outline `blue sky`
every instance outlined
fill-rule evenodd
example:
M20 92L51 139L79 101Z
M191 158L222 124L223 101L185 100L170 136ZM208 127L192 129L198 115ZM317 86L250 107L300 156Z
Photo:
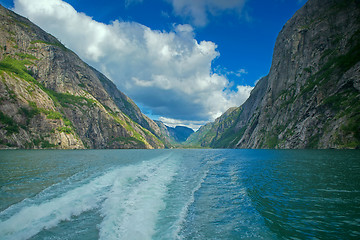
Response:
M1 4L25 16L54 36L79 55L82 59L102 72L115 82L118 88L134 100L146 114L152 118L159 119L170 125L184 125L196 128L208 121L212 121L228 108L242 104L248 96L256 81L268 73L271 65L272 54L276 38L285 23L300 8L305 4L305 0L175 0L75 0L0 0Z

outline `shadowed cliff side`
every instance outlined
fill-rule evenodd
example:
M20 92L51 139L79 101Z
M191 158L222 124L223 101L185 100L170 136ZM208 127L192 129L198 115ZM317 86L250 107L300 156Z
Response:
M232 108L214 122L205 126L191 136L186 144L207 147L244 148L360 148L360 142L360 0L309 0L286 24L279 34L275 45L272 64L269 74L258 82L247 101L240 107Z

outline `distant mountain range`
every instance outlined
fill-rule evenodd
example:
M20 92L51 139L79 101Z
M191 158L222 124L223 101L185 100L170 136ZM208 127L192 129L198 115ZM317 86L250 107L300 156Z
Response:
M191 129L184 127L171 128L158 121L155 122L144 115L132 100L116 88L114 84L102 74L82 61L77 55L62 45L56 38L45 32L28 20L0 6L0 112L0 148L15 148L36 149L45 148L68 149L97 148L159 148L190 147L225 148L360 148L360 0L309 0L286 24L279 34L275 45L272 64L269 74L258 81L249 98L242 106L231 108L215 121L207 124L194 133Z
M160 129L161 133L161 137L160 138L164 143L167 148L182 147L184 142L187 140L190 135L194 133L193 129L183 126L176 126L175 128L167 126L163 123L160 121L155 121L158 125Z
M202 127L187 140L186 144L190 146L220 148L277 148L281 149L294 148L360 148L360 0L309 0L286 24L279 34L276 41L271 69L268 75L259 80L247 101L241 106L230 109L215 121Z

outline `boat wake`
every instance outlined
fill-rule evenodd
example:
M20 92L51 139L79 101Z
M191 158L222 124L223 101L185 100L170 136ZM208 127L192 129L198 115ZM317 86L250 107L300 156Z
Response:
M64 193L56 197L47 189L40 193L42 202L38 204L33 203L34 201L27 199L6 209L1 213L0 232L1 239L27 239L37 234L44 229L49 229L56 226L62 221L71 221L73 217L78 216L85 212L96 209L104 219L98 226L99 230L100 239L150 239L154 232L157 214L164 206L163 198L167 190L167 186L172 180L176 172L176 163L172 161L170 156L166 156L151 160L144 161L138 164L126 166L119 168L110 170L104 174L96 177L88 182ZM47 198L50 196L54 198Z

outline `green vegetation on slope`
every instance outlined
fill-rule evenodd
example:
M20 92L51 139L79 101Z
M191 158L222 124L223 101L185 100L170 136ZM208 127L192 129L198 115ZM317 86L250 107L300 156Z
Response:
M9 116L0 111L0 122L6 125L5 128L7 136L8 135L10 135L14 133L18 133L19 131L19 125Z
M18 77L32 84L36 85L46 93L58 107L60 106L65 108L69 108L73 106L78 106L83 110L83 106L92 107L98 103L96 100L90 99L83 96L77 96L66 93L60 93L52 90L45 87L32 76L32 72L27 69L26 65L31 65L34 63L25 58L33 58L30 56L23 54L24 55L17 55L23 59L20 60L9 57L0 62L0 70L10 74L14 74ZM117 137L111 140L109 144L110 145L114 142L119 142L127 144L131 142L141 147L144 147L149 144L145 138L140 133L135 130L133 126L138 125L127 116L126 120L122 120L108 107L103 105L104 107L117 123L124 127L132 136L126 137ZM37 108L36 103L32 102L29 102L29 108L22 107L19 112L27 118L27 124L36 114L44 113L48 119L63 119L66 126L59 127L55 130L69 134L71 133L75 133L74 127L70 120L65 117L64 113ZM143 133L150 138L153 138L161 146L162 142L156 138L153 134L139 125L138 126ZM9 125L7 128L9 133L19 130L17 125ZM5 116L6 122L11 122ZM38 143L33 145L38 146Z
M301 96L309 92L316 86L320 86L326 88L326 85L332 78L337 77L338 81L343 75L347 71L360 61L360 29L358 31L354 33L347 45L352 46L348 52L348 53L341 55L336 55L336 51L324 51L322 58L328 57L328 61L324 64L318 72L310 76L308 80L306 85L301 89Z
M32 77L32 72L27 69L25 65L32 65L33 63L25 59L19 60L9 57L7 57L0 62L0 71L3 71L7 73L11 76L13 74L18 77L28 82L37 86L50 96L54 102L60 103L61 105L65 105L71 103L82 103L85 101L87 105L94 104L92 100L82 97L73 96L69 94L58 93L52 90L46 88L40 83ZM44 113L48 119L63 119L66 127L60 127L58 130L61 132L70 133L74 132L72 123L62 114L60 112L38 108L35 102L29 101L28 107L22 107L19 109L19 113L26 117L26 125L28 125L31 119L35 116L41 113ZM8 131L7 134L14 132L14 131ZM22 126L22 128L26 129L26 126ZM13 129L17 129L16 127L10 127ZM14 125L8 125L10 126L15 126Z
M242 107L237 108L233 108L228 110L223 116L212 123L210 123L202 127L196 132L191 135L185 143L185 147L193 147L197 148L201 147L222 148L230 148L235 147L238 142L242 137L245 132L247 125L240 128L237 127L238 120L243 111Z
M62 43L58 42L54 42L54 43L41 40L35 40L30 42L31 44L35 44L38 43L43 44L56 46L58 47L65 51L69 51Z
M240 108L237 108L229 114L227 118L217 124L215 124L215 128L216 128L218 132L221 128L221 131L217 133L217 135L212 141L210 146L216 148L231 148L235 147L238 142L242 137L245 132L247 126L243 126L242 128L238 129L236 127L239 118L243 111L243 107L238 107Z

